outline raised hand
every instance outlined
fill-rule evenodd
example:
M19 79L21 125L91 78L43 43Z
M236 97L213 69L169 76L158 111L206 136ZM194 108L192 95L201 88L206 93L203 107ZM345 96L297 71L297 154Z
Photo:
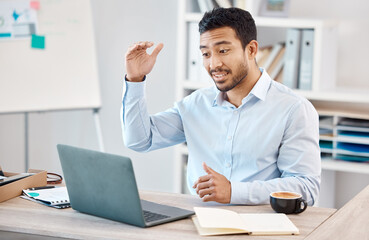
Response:
M204 202L211 201L215 201L221 203L230 203L231 197L231 184L226 177L207 166L204 161L203 167L208 175L201 176L198 180L194 183L193 188L195 188L198 195Z
M155 44L152 42L138 42L133 45L127 50L125 58L126 63L126 67L127 79L130 81L138 82L143 80L144 76L150 73L156 61L157 56L163 47L164 46L161 42L156 46L151 55L146 52L146 50Z

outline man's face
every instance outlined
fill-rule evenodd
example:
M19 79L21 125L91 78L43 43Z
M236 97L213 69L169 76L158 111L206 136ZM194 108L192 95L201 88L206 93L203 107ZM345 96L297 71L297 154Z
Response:
M207 31L201 34L200 39L200 47L203 57L203 65L210 75L219 90L223 92L226 92L234 88L244 81L248 73L249 68L247 55L242 46L241 42L236 35L236 33L231 27L224 27Z

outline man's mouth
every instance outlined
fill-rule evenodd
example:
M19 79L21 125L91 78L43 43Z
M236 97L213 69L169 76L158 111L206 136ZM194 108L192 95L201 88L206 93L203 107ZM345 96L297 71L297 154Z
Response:
M225 80L228 74L228 72L213 72L212 75L212 77L216 82Z

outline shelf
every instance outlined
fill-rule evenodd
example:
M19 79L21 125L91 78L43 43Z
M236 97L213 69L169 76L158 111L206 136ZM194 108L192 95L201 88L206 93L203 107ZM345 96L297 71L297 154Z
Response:
M347 103L356 103L365 104L369 103L369 96L368 91L364 91L355 89L334 89L336 90L326 91L311 91L293 90L295 93L305 97L306 98L310 100L324 101L342 103L342 102Z
M364 163L350 162L338 160L328 159L322 159L321 165L323 170L339 171L343 172L347 172L365 174L369 174L369 163Z
M369 153L365 152L361 152L351 151L342 149L339 149L335 150L336 154L348 155L353 156L362 157L369 158Z
M316 20L300 18L279 18L259 17L255 17L254 20L255 20L255 24L259 27L269 27L292 28L307 28L305 29L324 27L334 27L337 23L336 21L320 20ZM190 22L198 22L202 19L203 15L203 13L186 13L185 16L185 21Z
M350 137L347 137L339 136L335 138L335 141L340 142L349 143L364 144L369 145L369 138Z
M319 139L321 140L328 141L333 141L334 139L334 137L332 136L320 135Z
M332 110L332 108L329 109L318 107L315 106L320 116L332 116L334 117L343 116L347 118L352 118L367 119L368 121L369 117L369 111L363 111L363 109L357 109L359 110L353 109L341 109L337 110L337 109Z
M328 153L332 154L333 153L333 149L325 148L321 148L321 152L324 153Z
M277 18L259 17L255 17L254 20L255 20L255 24L259 27L270 27L291 28L301 28L308 29L312 28L313 29L323 27L333 27L338 23L335 21L322 20L318 20L299 18Z
M337 130L341 131L358 132L362 132L369 133L369 128L367 127L352 126L338 125L337 126Z

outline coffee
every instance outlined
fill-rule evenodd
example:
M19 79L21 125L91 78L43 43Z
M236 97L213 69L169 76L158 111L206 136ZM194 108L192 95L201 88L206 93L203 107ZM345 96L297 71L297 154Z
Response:
M306 210L307 206L307 202L303 199L301 194L297 193L289 192L274 192L270 194L270 202L271 206L276 212L281 213L289 214L296 213L300 213Z
M278 198L284 198L289 199L300 198L301 196L302 195L290 192L275 192L271 194L273 197Z

